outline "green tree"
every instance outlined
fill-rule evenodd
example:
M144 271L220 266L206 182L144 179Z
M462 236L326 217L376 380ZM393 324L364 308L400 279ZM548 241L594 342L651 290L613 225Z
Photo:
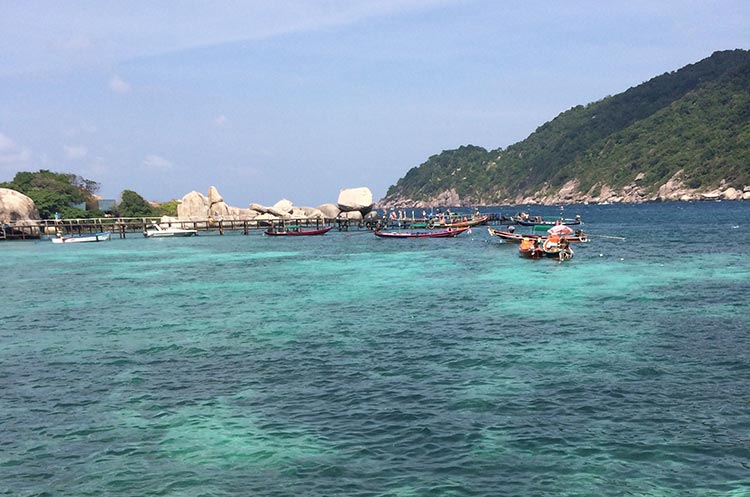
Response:
M44 219L53 217L56 212L68 217L87 217L86 211L72 207L73 204L78 204L92 201L95 193L99 187L98 183L73 174L63 173L57 173L47 170L40 170L36 172L18 172L12 181L0 184L1 187L9 188L20 192L32 199L40 213L40 217Z
M146 217L158 215L158 212L139 194L131 190L124 190L122 193L122 200L117 207L117 212L120 217Z
M177 200L170 200L170 201L162 203L156 208L158 215L162 216L166 216L177 217L177 207L179 203Z

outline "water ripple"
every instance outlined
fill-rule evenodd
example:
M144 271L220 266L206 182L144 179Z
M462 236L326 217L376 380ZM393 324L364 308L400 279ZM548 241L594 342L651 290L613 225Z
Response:
M477 235L443 243L399 245L337 233L299 245L257 237L229 236L192 240L190 245L154 244L144 239L114 242L97 250L59 252L50 245L7 245L7 277L18 285L0 292L8 311L0 337L0 495L101 496L181 495L418 496L640 495L740 497L750 488L750 324L746 301L750 289L746 230L713 233L726 241L719 250L701 239L676 263L647 239L674 228L664 244L679 243L683 229L705 213L667 205L645 206L641 223L624 206L617 219L589 214L603 232L631 229L644 234L622 255L622 245L601 240L579 250L571 264L523 260ZM739 225L749 206L721 203L717 217ZM671 222L657 231L650 221L657 214Z

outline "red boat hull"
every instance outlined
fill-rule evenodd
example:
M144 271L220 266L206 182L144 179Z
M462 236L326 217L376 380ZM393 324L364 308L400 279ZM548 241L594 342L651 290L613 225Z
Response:
M316 230L289 231L274 231L271 229L265 231L264 233L269 236L310 236L323 235L332 229L334 227L331 226Z
M438 231L414 232L391 232L375 231L373 235L383 238L399 239L416 238L446 238L455 237L468 230L470 227L463 227L461 228L449 229Z

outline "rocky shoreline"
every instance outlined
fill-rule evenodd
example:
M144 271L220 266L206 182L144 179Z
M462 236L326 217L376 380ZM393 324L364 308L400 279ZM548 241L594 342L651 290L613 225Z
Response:
M424 208L444 206L460 206L467 207L479 205L548 205L571 204L636 203L659 201L684 201L750 200L750 185L746 185L740 190L723 181L714 189L692 189L685 184L682 177L682 171L678 171L654 192L640 184L645 177L641 173L629 184L619 189L615 189L605 184L597 184L586 191L581 191L578 180L572 179L556 190L547 185L533 194L494 198L476 198L468 196L462 197L453 189L446 190L427 200L416 200L396 194L385 198L376 203L375 208Z

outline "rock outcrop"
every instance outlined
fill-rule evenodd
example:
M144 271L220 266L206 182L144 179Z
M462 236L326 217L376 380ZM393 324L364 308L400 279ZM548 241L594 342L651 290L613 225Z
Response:
M285 213L290 214L293 212L294 207L291 201L286 199L282 199L275 203L272 207L276 211Z
M178 218L184 220L200 220L207 219L209 214L209 199L197 191L192 191L184 196L177 207Z
M359 187L340 190L337 203L339 209L343 212L347 212L358 211L364 215L372 209L373 205L373 198L372 193L368 187Z
M4 223L9 222L22 225L35 225L34 220L38 220L40 216L37 208L31 198L15 190L4 188L0 188L0 221Z
M243 220L252 220L262 212L249 208L241 208L230 206L226 204L216 188L212 186L209 189L207 197L198 192L193 191L185 195L177 206L177 219L184 220L228 219Z
M177 208L178 219L182 220L231 219L238 220L273 221L286 219L305 220L316 220L335 219L341 216L342 211L353 213L343 217L353 220L360 220L364 215L372 210L373 204L371 191L367 187L341 190L339 197L339 205L330 203L320 205L316 207L303 207L295 206L291 200L281 199L272 206L268 206L256 203L250 203L248 207L243 209L227 205L215 186L210 186L207 197L196 191L192 191L183 197ZM347 210L343 211L342 206Z
M321 211L326 218L334 219L338 217L341 211L337 205L330 203L317 206L316 210Z

